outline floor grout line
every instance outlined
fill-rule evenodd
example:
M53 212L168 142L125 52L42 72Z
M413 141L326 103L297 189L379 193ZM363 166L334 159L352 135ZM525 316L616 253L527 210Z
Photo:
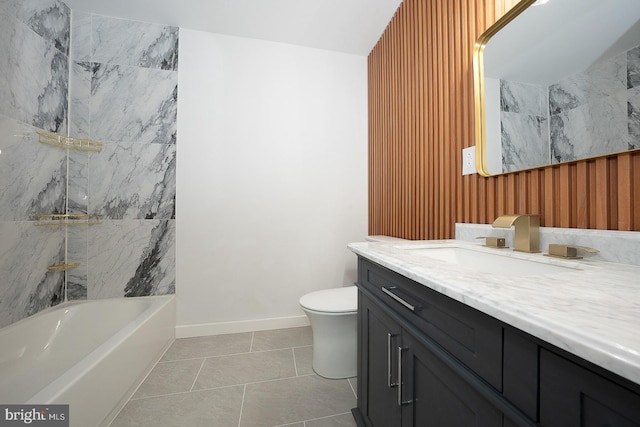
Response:
M349 412L344 412L342 413L334 414L316 418L308 419L302 422L306 424L306 423L310 421L314 421L326 419L331 418L338 416L352 414Z
M204 391L208 391L236 387L242 386L244 384L237 384L235 385L223 386L215 388L206 389L202 389L183 391L174 392L162 394L144 396L133 399L130 399L130 401L140 401L149 399L153 399L163 397L183 395L193 393L198 393Z
M202 362L198 371L190 388L189 392L193 391L193 389L201 372L203 367L206 360L206 358L203 358Z
M166 360L158 362L157 364L164 364L195 360L204 359L213 359L218 358L239 356L253 354L282 351L291 350L298 348L313 347L311 346L296 346L294 347L286 347L273 349L259 350L246 352L223 354L206 356L202 356L182 359L170 360Z
M246 383L243 388L243 393L240 410L239 418L238 423L238 427L240 427L242 419L242 415L244 407L244 404L246 392Z
M255 335L255 332L256 331L252 332L250 345L249 352L252 352L253 350L253 343Z
M191 391L206 391L229 387L234 387L251 385L260 384L277 381L289 380L307 377L311 376L315 376L321 377L314 373L307 374L298 376L292 376L277 378L263 380L251 382L234 384L230 384L216 387L212 387L193 390Z
M344 412L342 413L334 414L321 417L308 419L306 420L283 424L279 424L272 427L284 427L294 425L301 423L302 423L304 427L306 426L308 422L312 421L316 421L320 420L327 419L343 415L351 415L351 413L349 412Z
M194 360L204 358L210 358L223 357L243 355L257 353L272 351L280 351L289 349L293 348L297 348L312 347L311 345L303 345L305 346L286 347L270 349L260 350L252 350L241 352L224 354L206 355L185 358L183 359L178 359L162 360L158 362L158 364L163 363L178 362L183 361Z
M244 386L246 390L247 385L261 384L275 381L288 380L318 375L314 373L297 376L291 376L264 380L245 383L230 384L213 387L209 387L198 389L193 389L194 386L197 379L198 374L192 385L190 390L161 394L145 396L129 400L138 400L168 396L184 394L195 392L209 391L227 388L231 387L235 387Z
M245 354L249 354L248 350L247 352L241 352L224 354L208 355L203 355L191 357L189 357L182 359L176 359L164 360L158 363L178 362L198 359L216 357L229 356L233 356Z
M347 380L353 393L357 400L357 392L354 387L350 379L351 378L347 378Z
M297 378L298 375L298 370L296 361L295 348L291 348L291 350L293 355L294 371Z

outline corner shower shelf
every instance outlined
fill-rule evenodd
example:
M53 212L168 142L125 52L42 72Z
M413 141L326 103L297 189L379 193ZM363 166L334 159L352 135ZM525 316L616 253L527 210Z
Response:
M68 263L56 264L48 266L47 269L51 271L65 271L73 269L78 267L81 264L78 262L70 262Z
M37 131L39 138L39 142L59 147L82 151L93 151L98 152L102 150L102 142L84 138L75 138L52 132L41 131Z
M51 226L74 225L94 225L102 223L102 215L92 214L37 214L32 217L36 220L35 226Z

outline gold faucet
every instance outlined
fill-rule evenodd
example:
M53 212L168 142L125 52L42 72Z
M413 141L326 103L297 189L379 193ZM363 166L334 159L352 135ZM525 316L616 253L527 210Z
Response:
M540 252L539 247L539 237L540 215L536 214L527 214L523 215L504 215L499 217L493 222L492 226L496 228L509 228L513 225L515 229L514 244L514 250L523 252L534 253Z

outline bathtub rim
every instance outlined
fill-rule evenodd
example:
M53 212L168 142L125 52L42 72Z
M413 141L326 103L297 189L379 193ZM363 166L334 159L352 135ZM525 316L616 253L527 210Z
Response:
M80 377L76 375L71 382L67 381L67 377L73 372L77 372L86 373L100 361L107 357L113 348L114 343L121 342L123 338L131 336L137 328L133 328L134 324L138 325L146 321L161 309L175 300L175 295L164 295L162 296L132 297L137 298L153 299L149 306L142 312L128 322L124 328L120 329L97 347L83 357L79 362L60 374L58 377L27 400L26 404L42 404L53 403L56 398L62 394L73 385L77 383ZM94 300L85 300L69 301L50 308L53 309L61 309L71 305L90 304L94 302L128 300L132 298L128 297L117 297L113 298ZM41 313L39 313L29 318L31 318Z
M170 295L142 296L140 297L116 297L95 299L75 300L64 301L56 305L45 308L36 313L23 318L2 327L0 327L0 331L5 331L20 327L25 324L37 321L41 317L47 316L52 312L79 305L94 303L98 303L110 301L147 299L158 298L158 299L172 297L176 296L172 294Z

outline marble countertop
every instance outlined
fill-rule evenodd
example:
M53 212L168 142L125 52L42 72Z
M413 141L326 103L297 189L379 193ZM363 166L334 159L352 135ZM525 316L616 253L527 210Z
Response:
M640 267L631 265L592 260L566 260L546 257L541 254L524 254L507 249L486 248L479 244L456 240L425 241L351 243L347 246L355 253L400 274L578 356L634 382L640 384ZM432 247L463 247L472 250L568 267L566 272L515 276L479 272L425 256L411 250Z

